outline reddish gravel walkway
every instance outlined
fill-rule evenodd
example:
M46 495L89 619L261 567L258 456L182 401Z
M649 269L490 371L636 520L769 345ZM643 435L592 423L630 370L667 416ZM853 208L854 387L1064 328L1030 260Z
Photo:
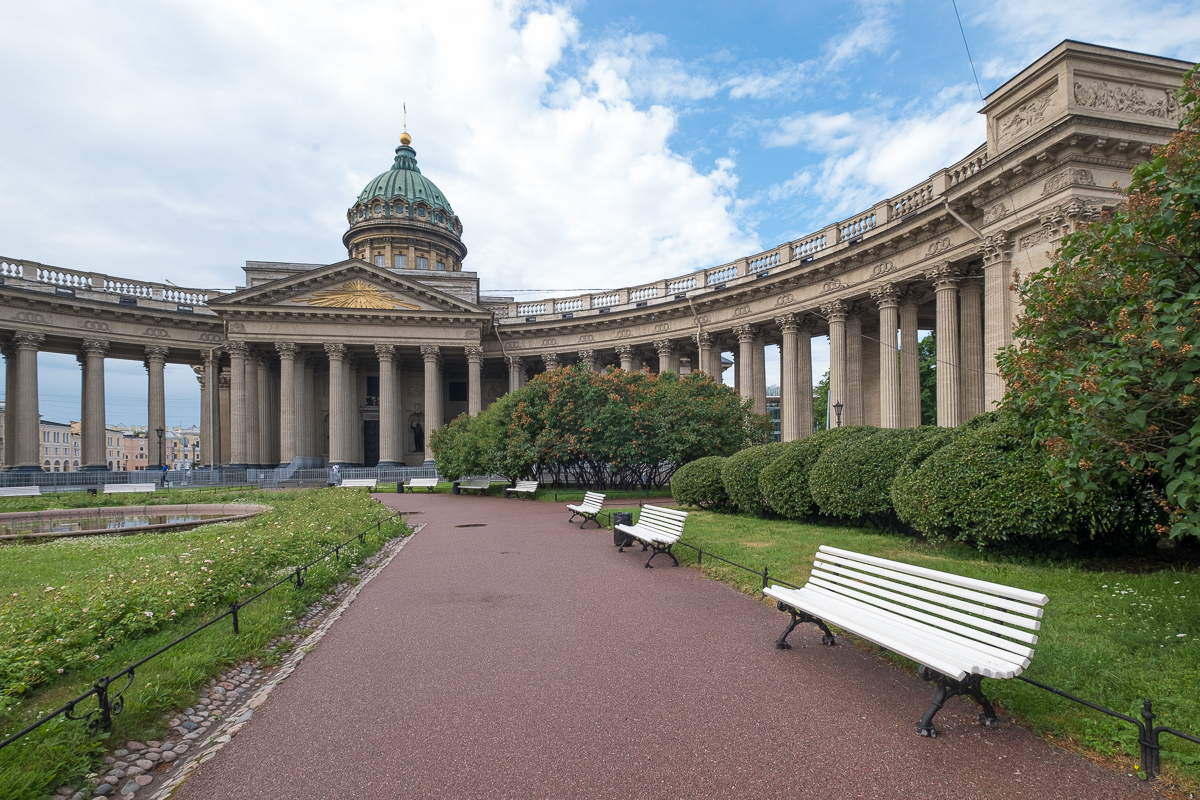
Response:
M987 732L974 724L975 708L955 699L936 719L942 734L935 740L918 737L913 726L932 696L932 687L849 645L825 648L812 625L796 629L791 652L771 647L787 619L772 608L661 557L646 571L640 552L616 553L610 532L568 525L563 505L503 499L410 494L380 496L392 508L421 511L427 526L372 583L238 736L175 793L178 800L261 798L809 798L1114 798L1154 796L1144 784L1052 749L1011 723Z

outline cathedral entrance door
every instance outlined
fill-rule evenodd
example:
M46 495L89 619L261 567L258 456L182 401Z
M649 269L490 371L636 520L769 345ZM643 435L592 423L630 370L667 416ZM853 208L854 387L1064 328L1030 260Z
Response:
M374 467L378 464L379 458L379 420L365 420L363 423L363 445L364 467Z

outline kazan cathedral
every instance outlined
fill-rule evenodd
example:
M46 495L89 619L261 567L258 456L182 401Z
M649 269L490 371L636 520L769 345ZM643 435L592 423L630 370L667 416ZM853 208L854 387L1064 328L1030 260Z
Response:
M110 358L141 360L148 371L148 429L165 427L164 365L189 364L195 371L201 395L202 463L215 466L416 466L430 460L429 433L462 413L474 413L539 372L579 363L590 369L699 370L720 377L724 356L732 361L736 391L766 411L765 347L781 348L780 415L784 441L811 434L813 386L811 339L829 337L831 406L841 407L840 423L894 427L920 425L917 330L934 330L937 350L937 423L951 427L990 408L1004 393L994 354L1009 343L1017 309L1011 279L1045 267L1061 236L1118 204L1132 168L1173 135L1183 114L1174 94L1189 63L1065 40L992 93L985 101L986 141L919 183L844 220L729 263L606 291L528 301L481 295L479 274L467 269L462 223L444 194L421 171L406 133L389 168L368 184L347 211L346 259L334 264L246 262L244 287L227 294L0 257L0 343L7 370L5 470L41 470L37 353L74 353L82 367L82 469L105 470L104 361Z

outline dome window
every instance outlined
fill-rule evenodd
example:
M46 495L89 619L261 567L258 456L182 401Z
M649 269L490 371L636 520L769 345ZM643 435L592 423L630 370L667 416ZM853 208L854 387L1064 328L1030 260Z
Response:
M373 212L378 215L383 213L383 207L381 203L376 203L373 207Z
M375 266L381 267L385 267L385 256L381 255L377 255L374 259Z
M396 254L394 257L394 267L397 269L407 269L407 255L401 254Z
M436 271L445 271L446 267L444 261L436 261Z
M428 270L428 259L422 256L418 256L416 260L417 260L417 270Z
M426 216L426 212L425 208L419 206L417 210L418 216L422 217L422 218Z
M399 202L396 202L393 207L393 212L399 215L405 213L403 203Z
M365 215L364 209L360 207L357 211L357 217L360 221L364 218L364 213Z
M443 214L439 213L437 213L435 217L436 222L438 223L442 223L444 222L444 218Z

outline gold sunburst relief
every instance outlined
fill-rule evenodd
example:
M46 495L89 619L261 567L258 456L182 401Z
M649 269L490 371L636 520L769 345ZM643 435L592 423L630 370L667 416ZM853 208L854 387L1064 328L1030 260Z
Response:
M419 310L420 306L404 302L388 296L379 289L362 280L355 279L337 288L315 292L311 297L294 299L293 302L322 307L391 310L398 308L413 310Z

